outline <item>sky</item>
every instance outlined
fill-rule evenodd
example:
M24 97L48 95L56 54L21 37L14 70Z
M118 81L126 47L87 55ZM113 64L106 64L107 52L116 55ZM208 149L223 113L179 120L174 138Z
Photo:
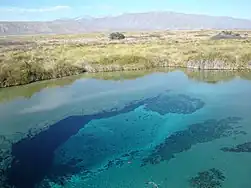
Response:
M185 13L200 14L205 14L215 16L227 16L241 18L251 19L251 0L122 0L124 1L118 0L0 0L0 21L42 21L59 19L81 17L98 17L119 15L125 13L145 12L152 11L169 11Z

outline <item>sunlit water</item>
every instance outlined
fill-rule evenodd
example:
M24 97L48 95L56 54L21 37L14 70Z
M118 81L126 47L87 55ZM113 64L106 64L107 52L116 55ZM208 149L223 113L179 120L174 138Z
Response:
M163 72L110 73L80 77L74 77L61 80L37 83L25 86L0 90L0 141L1 185L6 186L10 185L19 188L148 188L230 188L251 187L250 177L251 173L251 114L251 86L251 73L216 72L167 71Z

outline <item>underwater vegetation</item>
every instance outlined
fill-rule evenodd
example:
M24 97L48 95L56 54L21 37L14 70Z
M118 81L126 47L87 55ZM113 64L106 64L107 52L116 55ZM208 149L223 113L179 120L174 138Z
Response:
M205 103L199 99L195 98L192 98L189 96L181 94L172 96L173 95L162 94L152 99L148 100L144 107L148 110L150 110L159 113L160 115L164 115L169 113L182 114L191 114L200 109L205 105Z
M212 169L205 171L200 172L196 175L198 176L193 177L189 180L190 186L193 188L218 188L222 187L222 184L226 178L223 173L219 169L213 168Z
M137 157L138 157L140 151L138 150L134 150L136 151L131 151L127 153L120 156L120 157L113 160L109 160L107 164L104 166L105 170L107 170L112 167L114 166L118 168L122 167L124 164L129 163L130 163L131 160L133 160Z
M160 144L156 146L150 155L142 160L142 166L149 164L158 164L162 161L168 161L175 157L175 153L176 154L183 152L190 149L194 145L200 143L204 143L209 142L222 137L225 137L237 134L246 134L242 131L240 131L234 126L242 120L238 117L228 117L228 118L217 120L214 119L205 121L200 123L189 125L186 130L179 131L172 134L168 137Z
M224 152L231 152L242 153L246 152L244 153L250 153L251 151L251 142L245 142L247 143L240 144L234 147L225 147L220 149Z
M121 113L126 113L130 111L135 109L140 104L130 104L119 110L107 111L103 111L99 113L91 115L75 116L71 116L64 119L50 126L47 130L43 131L32 137L28 137L12 145L12 154L14 158L12 162L11 167L8 171L8 180L10 184L15 186L18 188L33 188L38 183L43 180L45 176L49 173L52 166L53 166L54 152L58 147L64 143L73 135L74 135L89 122L94 119L100 119L115 116ZM64 173L67 174L69 169L71 173L77 170L64 168ZM53 171L57 173L61 171L62 166L59 166L60 169L58 171L55 166Z
M83 166L75 164L81 163L81 159L72 159L71 164L55 165L53 164L55 150L67 141L71 136L75 135L88 123L93 120L104 119L127 113L132 111L141 106L144 106L147 110L151 110L163 115L167 113L183 113L185 114L192 113L204 106L204 102L200 100L184 95L172 95L168 92L156 96L135 101L133 101L121 108L113 108L110 110L105 110L95 114L87 115L70 116L48 127L49 128L34 135L32 134L16 143L12 143L12 153L13 159L11 163L11 166L7 171L8 184L17 188L33 188L46 177L52 176L54 180L56 177L69 176L82 171L88 172L90 166L83 165ZM122 166L125 160L122 158L117 160L109 162L107 168L115 163L116 166ZM160 108L166 109L164 111ZM93 155L93 152L89 153Z
M6 179L7 181L7 175L6 170L9 166L12 159L11 155L8 149L11 143L10 140L7 139L6 136L2 135L0 135L0 187L3 188L8 187L5 184Z

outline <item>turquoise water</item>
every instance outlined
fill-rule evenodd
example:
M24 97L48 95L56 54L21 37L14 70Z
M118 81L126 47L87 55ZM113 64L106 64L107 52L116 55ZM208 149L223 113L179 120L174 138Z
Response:
M247 79L251 73L207 72L191 72L173 71L167 72L139 73L139 77L134 75L132 79L111 79L113 75L109 75L110 79L106 80L90 78L78 78L67 84L54 87L44 87L26 97L21 94L10 97L11 89L0 90L0 96L7 96L0 105L0 114L1 124L0 128L1 138L0 142L1 150L2 185L10 185L20 188L74 188L78 187L91 188L143 188L148 187L171 188L220 188L251 187L249 179L251 172L250 158L251 154L251 104L250 100L251 92L251 81ZM22 87L16 88L16 93L26 91L31 87L36 87L31 85L26 88Z

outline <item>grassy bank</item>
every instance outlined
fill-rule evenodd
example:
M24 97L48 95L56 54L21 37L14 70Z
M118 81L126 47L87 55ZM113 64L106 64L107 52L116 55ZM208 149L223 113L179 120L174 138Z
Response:
M175 32L136 33L126 33L127 39L120 41L109 41L106 35L98 33L93 35L61 36L40 36L17 39L0 39L4 45L0 46L0 87L5 87L30 83L35 81L51 79L80 74L84 72L97 72L122 71L148 69L156 67L187 67L201 69L232 69L236 70L245 69L251 69L251 39L231 40L210 40L210 37L219 31L177 31ZM11 44L5 45L8 41L12 40ZM16 43L12 41L20 41Z

